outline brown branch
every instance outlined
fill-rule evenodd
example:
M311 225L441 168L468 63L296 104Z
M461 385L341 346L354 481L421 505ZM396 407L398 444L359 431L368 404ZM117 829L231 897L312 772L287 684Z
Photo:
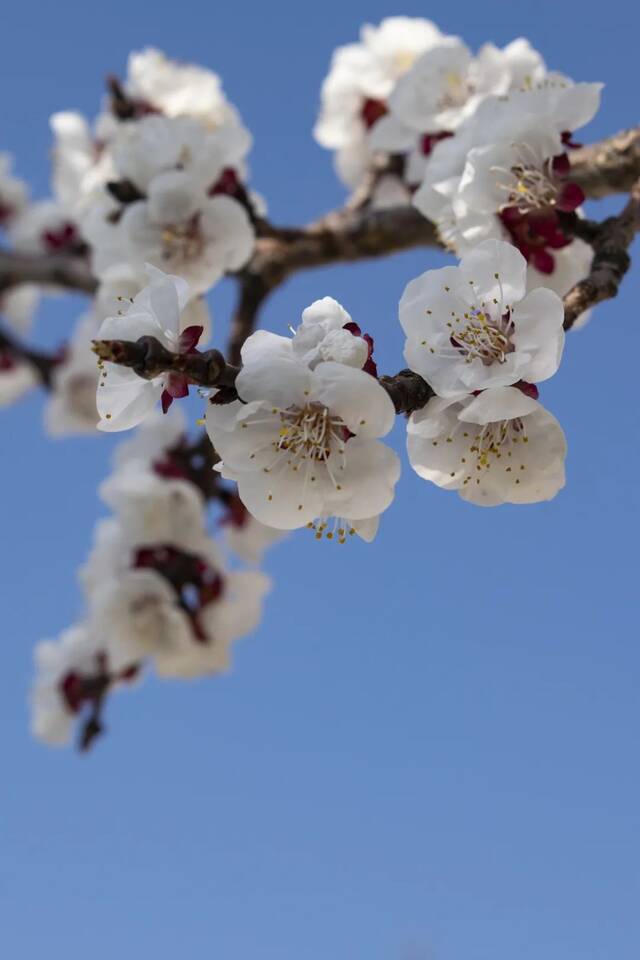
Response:
M574 286L564 297L565 314L564 327L568 331L584 311L605 300L613 298L617 295L619 287L631 263L628 249L640 227L640 178L632 186L629 199L621 213L598 224L588 221L576 220L573 232L589 242L595 252L589 275Z
M232 387L239 368L227 363L217 349L184 354L171 352L153 337L144 336L135 341L115 340L94 340L92 348L100 360L116 363L133 369L136 374L145 379L152 379L166 372L178 373L186 376L191 383L207 387Z
M50 388L52 384L53 371L60 361L59 355L55 355L32 349L22 344L4 330L0 330L0 353L8 353L12 358L26 362L34 369L44 387Z
M91 294L97 289L97 281L90 271L88 261L81 257L61 254L39 255L30 255L0 250L0 294L12 287L24 284L32 284L46 286L55 286L70 290L75 290Z
M629 192L640 175L640 128L634 128L619 133L598 143L580 148L571 152L571 180L579 185L590 199L597 199L613 194Z

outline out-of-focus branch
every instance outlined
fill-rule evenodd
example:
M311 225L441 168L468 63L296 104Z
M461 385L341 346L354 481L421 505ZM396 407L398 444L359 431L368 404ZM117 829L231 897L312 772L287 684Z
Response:
M0 250L0 294L13 287L25 284L31 284L45 286L54 286L69 290L74 290L90 294L94 293L97 288L97 281L92 274L87 260L82 257L65 254L31 255Z
M51 387L53 372L60 358L56 355L34 350L21 343L4 330L0 329L0 353L5 353L16 360L23 361L30 365L36 372L43 386Z

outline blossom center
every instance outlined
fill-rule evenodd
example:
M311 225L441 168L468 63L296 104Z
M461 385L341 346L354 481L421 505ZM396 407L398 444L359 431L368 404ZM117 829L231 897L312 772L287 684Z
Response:
M168 225L164 226L161 233L162 251L162 256L165 261L183 262L195 259L201 254L204 244L197 214L185 223Z
M474 309L466 316L467 322L465 326L455 330L451 337L451 344L459 350L465 357L465 362L470 363L475 359L479 359L486 366L491 366L494 362L505 363L507 355L515 350L511 338L515 328L509 310L497 319L490 317L486 311Z
M276 444L278 450L286 453L291 463L299 460L320 461L325 462L330 456L334 445L339 443L342 451L349 433L342 418L331 415L326 407L316 402L310 402L301 407L295 406L280 411L281 426L279 432L279 438Z

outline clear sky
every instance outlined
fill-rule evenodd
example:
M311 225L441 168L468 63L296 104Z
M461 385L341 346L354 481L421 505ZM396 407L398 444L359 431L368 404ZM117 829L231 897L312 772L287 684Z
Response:
M639 434L637 420L639 264L617 301L600 306L587 329L569 336L562 370L541 394L569 436L568 486L550 505L482 510L417 479L406 463L396 499L373 546L317 544L303 531L272 551L266 564L276 583L260 630L238 645L233 674L190 683L155 681L111 700L107 735L89 757L46 749L28 738L26 699L34 642L55 635L83 612L75 571L88 550L99 507L95 488L108 469L112 438L49 441L42 433L40 395L2 414L2 572L0 858L0 942L10 960L152 957L236 960L637 960L640 943L640 833L638 583ZM23 0L4 10L0 62L0 148L9 148L39 197L47 193L48 114L69 107L95 114L105 73L123 71L128 51L149 44L216 69L254 134L253 179L278 222L304 221L342 202L329 157L310 138L318 92L333 47L355 38L359 24L396 13L428 16L472 45L526 35L551 64L578 79L606 81L602 111L584 135L591 140L637 123L637 14L630 3L467 0L390 7L376 0L253 3L39 3ZM407 280L445 257L422 250L381 262L307 273L276 293L261 322L281 333L311 300L329 294L339 299L362 327L375 334L380 369L394 373L402 364L397 302ZM58 343L82 307L80 298L48 300L37 323L42 341ZM223 286L213 296L220 346L232 291Z

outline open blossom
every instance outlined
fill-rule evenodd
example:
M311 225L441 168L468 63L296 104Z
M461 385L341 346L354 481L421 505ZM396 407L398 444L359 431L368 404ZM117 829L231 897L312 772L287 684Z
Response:
M335 527L341 541L354 521L376 517L390 505L400 470L396 454L377 439L389 433L396 415L389 396L373 376L352 366L333 361L321 361L313 369L295 356L291 340L260 330L247 339L242 350L243 367L235 383L241 400L228 404L209 403L205 424L213 444L222 459L222 476L237 481L240 499L258 521L283 530L309 525L318 518L335 517L345 520Z
M63 632L57 641L42 641L36 646L35 655L37 673L31 696L32 718L32 733L39 739L51 746L62 746L69 741L75 721L80 713L109 687L131 682L137 674L137 667L131 663L128 669L119 673L110 673L111 665L96 633L86 624L79 624Z
M577 210L585 197L581 188L572 181L568 151L573 145L570 134L593 117L599 105L601 84L576 84L551 74L545 81L530 88L511 91L505 98L490 97L483 102L473 116L458 129L455 137L437 144L420 187L414 196L415 206L438 226L442 239L459 254L488 237L503 237L516 245L539 274L550 275L555 271L557 251L572 247L565 260L573 254L581 255L564 229L560 214Z
M83 222L83 230L92 248L92 266L100 278L115 265L126 262L139 271L147 262L182 277L190 284L194 293L204 293L226 273L240 269L249 259L255 243L255 234L244 206L232 197L224 194L208 195L199 182L186 171L172 170L154 177L145 198L130 203L122 210L112 204L106 204L102 210L94 208Z
M220 523L224 531L225 541L230 551L248 564L257 565L261 562L265 551L284 537L283 531L265 525L251 515L237 494L230 492L225 499L224 511Z
M529 87L544 78L546 70L543 60L527 41L521 38L500 49L491 44L484 45L475 58L459 37L445 37L420 56L409 71L400 78L388 100L389 112L377 122L370 135L373 148L392 153L408 153L405 177L409 184L419 183L423 178L429 156L438 142L454 133L464 120L471 116L487 96L506 94L509 90L523 86Z
M168 350L178 353L194 352L202 332L202 326L192 326L182 329L181 322L188 295L188 286L181 278L167 275L148 265L149 285L140 292L119 316L106 317L98 332L98 339L135 340L144 336L156 337ZM97 391L97 406L100 417L98 428L105 431L118 431L128 429L139 423L152 411L159 399L164 410L168 409L174 398L188 395L188 381L184 375L173 373L163 373L149 380L142 379L132 370L114 363L105 362Z
M433 23L422 18L392 17L384 20L377 26L365 25L361 28L360 41L338 48L333 55L329 73L322 86L320 114L314 129L314 137L322 146L339 151L336 160L339 173L348 185L355 187L369 164L373 155L368 143L368 132L387 111L387 100L399 78L412 66L418 56L441 39L442 35Z
M477 505L492 506L504 503L531 503L552 499L565 484L564 465L566 445L563 431L556 419L536 400L514 387L499 387L457 400L433 397L422 410L412 414L408 424L407 448L411 464L419 476L449 490L457 490L462 498Z
M105 644L114 670L125 670L132 664L150 657L159 675L188 677L228 669L231 643L255 628L262 615L262 601L270 585L268 578L257 572L232 572L225 569L215 545L202 532L196 548L189 537L180 540L179 534L169 543L158 541L137 542L128 526L119 520L110 520L99 525L96 546L81 576L89 597L91 621L95 630Z
M12 158L8 153L0 152L0 229L7 229L15 219L27 206L29 195L27 184L11 174Z
M428 271L408 284L400 303L400 321L407 335L405 358L409 367L426 379L440 396L450 398L489 388L510 385L522 380L535 383L548 379L558 370L564 343L564 306L557 294L547 289L536 289L527 294L527 265L525 259L513 245L502 241L487 240L465 255L458 266Z

